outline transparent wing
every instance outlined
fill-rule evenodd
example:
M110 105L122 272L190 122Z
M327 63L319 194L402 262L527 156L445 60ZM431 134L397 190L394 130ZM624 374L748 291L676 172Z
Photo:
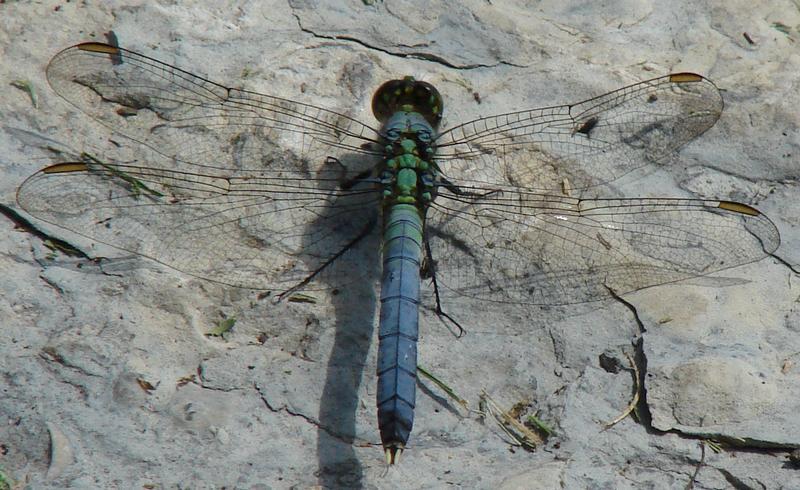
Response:
M82 162L57 164L41 170L25 181L18 191L17 200L21 207L37 218L126 251L147 257L184 272L224 284L257 289L288 289L300 283L341 252L375 220L379 201L378 193L371 189L339 190L337 180L290 179L271 171L252 171L232 176L229 169L205 167L202 172L177 171L145 166L105 163L88 157Z
M752 207L734 202L687 199L579 199L564 196L539 194L509 187L498 189L467 188L462 190L488 194L481 197L461 197L444 188L428 212L426 227L441 296L462 295L495 302L535 305L563 305L597 300L609 297L609 288L618 294L710 273L761 259L776 250L780 242L778 230L768 218Z
M231 285L262 289L294 287L342 252L376 220L380 193L362 173L375 164L369 145L377 134L371 129L343 115L301 103L224 87L134 52L102 44L90 43L67 48L52 59L46 74L55 91L102 124L140 143L133 162L104 161L84 153L79 161L50 166L29 177L18 190L18 204L35 217L121 249L143 255L190 274ZM325 158L332 153L341 159Z
M634 84L579 103L516 112L477 119L457 126L441 134L437 139L439 165L447 176L455 180L468 180L501 185L509 185L551 192L565 185L581 189L610 182L640 168L661 162L677 149L710 128L718 119L723 108L722 98L716 86L702 76L690 73L678 73Z
M240 170L244 166L285 171L289 176L310 178L334 148L338 154L380 155L380 149L372 149L379 137L376 131L345 115L295 101L226 87L135 52L101 43L83 43L66 49L55 55L47 67L47 78L54 91L94 119L162 156L165 161ZM365 169L348 160L347 176L357 175Z

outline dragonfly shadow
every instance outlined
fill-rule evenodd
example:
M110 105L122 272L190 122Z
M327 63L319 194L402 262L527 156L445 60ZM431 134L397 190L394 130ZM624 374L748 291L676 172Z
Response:
M333 297L332 304L334 308L336 333L328 362L325 384L322 392L319 419L321 429L318 433L318 462L321 470L320 483L324 488L340 487L345 484L357 486L363 473L354 450L354 445L365 445L357 436L357 417L366 404L367 410L374 410L374 402L362 400L360 386L373 375L374 367L367 359L374 332L375 311L377 300L374 285L378 272L379 239L377 233L369 236L353 250L353 255L363 258L365 264L374 264L373 273L351 284ZM346 275L353 272L343 260L341 264L333 264L337 274ZM336 481L326 481L333 476ZM339 469L331 471L334 466Z
M328 243L344 244L337 250L321 250L335 259L319 271L311 287L322 287L330 291L335 320L335 335L328 362L324 386L320 397L319 426L317 441L319 484L325 488L360 487L364 472L353 447L369 444L358 436L357 419L360 413L375 406L372 400L365 402L361 397L363 380L369 380L375 366L367 361L373 338L377 300L375 286L380 273L380 232L379 209L376 198L372 202L346 194L336 198L330 205L320 209L317 219L311 223L305 233L305 249L320 248L320 236ZM348 156L338 155L340 163L348 165L357 165L362 162L347 160ZM351 157L363 161L363 156Z

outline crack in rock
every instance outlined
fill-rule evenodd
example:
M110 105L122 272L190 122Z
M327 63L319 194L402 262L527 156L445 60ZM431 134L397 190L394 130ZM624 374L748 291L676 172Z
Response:
M311 425L323 431L331 437L336 439L346 444L351 444L356 437L350 436L346 436L335 431L323 425L317 420L305 414L294 411L285 405L280 408L273 407L266 396L261 391L258 385L255 383L253 387L258 394L261 400L270 411L277 414L285 413L293 417L301 418L302 419Z
M754 490L757 488L747 484L739 478L734 475L730 472L724 469L720 468L716 468L723 476L728 483L736 490ZM764 484L758 481L754 481L760 486L758 488L764 489L768 488Z
M487 64L477 63L460 65L450 61L436 54L425 52L395 52L387 49L372 45L363 40L353 36L341 35L323 35L303 26L299 14L293 13L299 28L303 32L309 34L316 38L330 40L353 42L365 48L395 57L404 58L410 58L433 62L452 69L463 70L468 70L484 68L493 68L499 66L509 66L517 68L527 68L527 66L513 63L508 61L499 61L494 64ZM398 44L399 47L412 48L413 46Z

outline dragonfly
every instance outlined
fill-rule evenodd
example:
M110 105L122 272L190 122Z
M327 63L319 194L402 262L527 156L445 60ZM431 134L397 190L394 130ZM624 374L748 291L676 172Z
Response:
M408 444L414 417L421 282L431 284L437 314L458 324L445 307L458 298L501 306L574 305L707 274L762 259L777 249L781 237L769 218L748 204L712 199L601 197L611 182L661 165L682 146L715 125L724 107L719 89L709 80L695 73L676 73L633 84L581 102L480 117L442 130L443 98L432 84L409 77L384 82L372 97L373 124L363 123L345 113L298 100L227 87L139 53L109 44L90 42L69 47L53 57L45 73L54 91L92 118L135 144L135 157L109 160L89 156L44 167L18 188L17 204L35 218L203 279L236 287L282 291L280 297L302 290L325 289L348 278L331 276L331 265L374 233L382 234L377 376L377 420L387 463L394 464Z

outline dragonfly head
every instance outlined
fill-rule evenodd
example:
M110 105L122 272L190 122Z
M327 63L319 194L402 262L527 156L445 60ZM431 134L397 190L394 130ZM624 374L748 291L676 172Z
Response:
M380 86L373 97L372 104L373 113L377 120L384 123L396 112L416 112L420 114L430 123L433 128L437 127L442 117L443 105L442 98L437 89L429 83L417 80L410 76L406 76L402 79L390 80Z

